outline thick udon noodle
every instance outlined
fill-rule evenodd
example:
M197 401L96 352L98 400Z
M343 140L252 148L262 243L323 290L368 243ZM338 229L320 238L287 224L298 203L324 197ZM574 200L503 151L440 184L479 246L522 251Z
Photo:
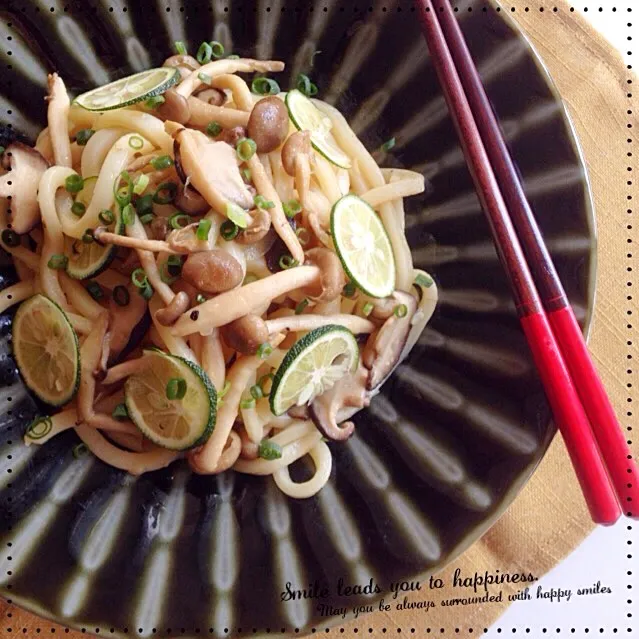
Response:
M73 428L87 447L103 462L137 475L163 467L180 456L147 441L132 423L115 421L109 413L122 398L121 382L137 368L135 358L111 366L100 384L93 376L104 356L102 349L108 329L108 316L104 306L93 299L81 283L46 265L52 255L64 253L65 237L80 239L87 228L99 225L99 212L114 207L114 181L127 169L134 178L145 173L152 188L174 174L174 169L154 171L148 160L166 154L173 156L173 140L162 120L136 106L96 114L71 105L61 79L53 75L48 113L48 127L40 133L35 147L51 164L39 183L38 201L43 228L31 231L34 251L23 245L4 248L12 254L20 281L0 293L0 312L40 291L65 310L81 342L81 385L76 399L50 418L50 431L36 443L41 444L63 431ZM226 388L211 437L191 461L193 469L211 474L229 469L253 475L272 475L277 486L290 497L305 498L318 492L329 478L332 462L331 452L313 421L271 414L267 398L258 399L253 407L241 408L241 400L260 377L276 368L283 358L290 330L298 336L324 323L341 323L360 333L373 333L376 325L355 313L356 302L345 295L334 302L313 305L310 315L297 315L285 304L267 314L271 303L250 310L266 318L273 350L268 359L231 353L214 325L195 333L176 330L157 321L156 312L171 303L176 291L160 275L168 254L137 248L137 258L155 292L148 305L153 322L145 339L163 350L199 364L219 391ZM303 204L302 223L320 245L331 245L328 225L332 205L350 191L370 203L379 213L391 241L396 263L396 289L414 293L415 272L404 232L404 197L423 191L423 176L407 171L381 169L336 108L316 99L316 107L331 120L334 139L351 160L351 170L337 168L318 153L301 174L292 178L283 168L280 150L254 156L249 162L258 192L279 205L296 197ZM230 92L224 116L231 123L246 122L246 113L259 98L235 72L254 70L255 66L237 60L221 73L209 71L212 85ZM263 257L250 246L219 239L220 215L211 209L205 216L213 222L209 242L232 252L252 280L277 282L267 268ZM92 197L81 220L71 212L71 199L64 189L65 179L77 172L84 178L97 176ZM434 285L422 291L405 353L412 347L434 309L437 295ZM299 484L291 480L289 466L308 455L314 469L311 478ZM108 292L130 279L113 267L94 278ZM281 459L254 458L255 447L266 437L281 446ZM148 241L147 228L137 219L125 228L128 238ZM193 72L176 89L188 98L199 83ZM88 127L96 131L83 147L72 141L79 130ZM298 302L303 297L296 288L279 295ZM6 204L0 206L0 226L7 228ZM301 279L315 267L299 267ZM194 108L196 126L206 123ZM133 137L142 138L142 146L130 144ZM298 242L295 234L284 242ZM289 135L296 131L291 123Z

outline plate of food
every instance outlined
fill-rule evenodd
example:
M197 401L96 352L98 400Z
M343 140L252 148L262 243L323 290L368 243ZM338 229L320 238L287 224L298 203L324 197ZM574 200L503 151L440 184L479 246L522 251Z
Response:
M0 593L27 609L70 626L104 629L115 636L210 632L219 636L303 632L341 622L372 607L382 591L432 575L482 535L504 511L539 463L555 431L449 115L410 3L390 2L374 7L280 2L276 5L190 3L186 7L89 3L81 8L10 8L1 15L0 31L10 42L8 81L4 83L0 198L2 381L0 416ZM564 107L541 63L515 25L492 4L459 6L459 20L516 161L548 246L578 317L586 326L592 304L595 263L592 207L582 158Z

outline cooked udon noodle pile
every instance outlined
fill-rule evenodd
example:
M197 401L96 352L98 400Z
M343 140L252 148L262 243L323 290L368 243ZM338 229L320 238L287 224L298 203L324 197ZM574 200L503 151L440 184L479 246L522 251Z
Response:
M272 475L277 486L289 496L303 498L317 493L330 477L332 458L327 442L347 439L353 432L352 414L366 405L416 341L435 308L437 289L428 274L414 269L405 235L403 198L423 191L423 176L407 170L381 169L335 108L312 97L317 88L303 75L296 89L284 94L268 73L283 71L284 63L231 57L215 59L204 43L196 59L182 52L168 59L164 66L91 91L71 101L58 74L49 76L48 123L32 148L15 141L4 150L0 180L2 245L12 256L20 282L0 292L0 311L22 301L13 324L14 353L24 380L53 410L29 425L24 441L41 445L62 431L73 428L88 450L106 463L136 475L161 468L184 455L196 473L213 474L230 469L254 475ZM288 466L308 455L315 469L307 481L292 481ZM250 85L238 73L257 73Z

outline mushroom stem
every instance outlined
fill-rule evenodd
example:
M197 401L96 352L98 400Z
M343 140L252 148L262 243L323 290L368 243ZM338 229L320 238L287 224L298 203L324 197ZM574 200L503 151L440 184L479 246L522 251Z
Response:
M309 159L307 155L299 154L295 159L295 186L298 192L305 216L311 229L321 243L328 248L332 247L331 239L327 232L322 228L318 214L314 207L310 194L310 187L311 169Z
M304 266L289 269L250 283L237 289L223 293L199 305L197 319L191 319L191 312L184 313L172 329L172 333L179 336L188 335L195 332L206 334L210 329L220 327L241 317L250 314L267 302L292 290L306 286L315 281L320 276L320 269L315 266Z
M241 58L237 59L227 59L216 60L202 66L198 69L198 73L192 73L179 84L176 91L187 98L199 87L203 84L200 78L202 74L211 78L226 74L230 74L239 72L246 73L256 72L260 73L271 72L278 72L283 70L285 66L283 62L277 61L262 61L258 60Z
M303 264L304 260L304 252L302 247L283 210L282 203L276 190L266 174L265 170L257 154L252 156L247 163L250 170L255 185L259 194L274 203L274 206L269 210L273 227L288 249L291 255L299 264Z
M94 237L99 243L112 244L128 248L148 251L156 253L165 252L172 254L179 254L188 252L186 251L179 251L174 248L164 241L125 236L106 231L104 227L97 227L94 232Z
M212 121L217 122L224 128L245 127L248 125L249 117L249 113L227 107L211 105L195 97L189 97L188 102L190 110L190 118L187 124L191 127L205 127Z
M59 166L72 167L72 156L68 128L68 117L70 105L70 101L64 83L57 73L48 75L49 101L47 113L49 131L52 145L55 164Z
M324 315L302 314L283 317L266 321L266 326L270 334L286 330L296 332L312 330L328 324L342 326L348 329L354 334L371 333L376 329L375 325L370 321L366 319L355 315L347 314L342 314L326 316Z
M102 385L110 385L115 384L130 376L143 370L146 365L145 357L141 357L132 360L128 360L120 364L114 366L108 369L106 377L101 382Z

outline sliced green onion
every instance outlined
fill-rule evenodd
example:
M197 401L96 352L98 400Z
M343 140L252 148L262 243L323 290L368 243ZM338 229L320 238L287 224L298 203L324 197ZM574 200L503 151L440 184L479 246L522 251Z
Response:
M391 150L396 144L396 138L392 137L381 145L381 147L380 147L382 151L387 152Z
M89 281L87 284L86 289L91 296L94 300L98 301L104 297L103 291L101 287L97 282L93 281Z
M185 45L183 41L175 41L174 43L174 47L177 54L181 55L185 55L187 54L187 50Z
M187 388L187 384L185 378L171 378L168 382L166 388L166 395L168 399L173 400L180 400L184 398L186 394Z
M263 196L258 194L254 198L254 203L257 208L268 210L269 209L274 208L275 204L272 201L268 200Z
M147 187L150 181L148 175L144 174L140 174L136 180L134 184L133 192L137 195L141 195Z
M83 129L79 130L76 134L76 143L80 146L86 145L88 141L92 136L95 132L93 129L89 128L87 129Z
M203 72L199 72L197 76L199 80L203 83L211 85L210 84L212 80L212 79L210 75Z
M262 376L257 382L261 389L264 397L269 397L271 389L274 378L274 373L269 373Z
M159 185L154 193L152 197L153 202L159 204L167 204L173 201L177 194L177 185L172 182L166 182Z
M128 204L123 207L122 212L122 220L125 225L129 225L135 222L135 208L130 204Z
M260 359L265 359L272 353L273 349L269 343L265 342L258 347L257 354Z
M252 177L251 170L247 167L246 167L241 170L241 174L245 182L250 183L252 179Z
M133 195L133 183L128 171L124 171L115 179L113 191L115 199L119 206L123 207L130 203ZM124 185L122 188L119 184L124 181Z
M173 284L177 279L177 277L170 274L168 265L167 261L161 264L159 269L160 277L163 282L167 284Z
M66 255L58 254L53 254L50 258L47 264L49 268L56 270L63 270L67 268L68 262L68 258Z
M191 222L191 217L187 214L180 212L175 212L168 220L170 227L177 230L182 229L189 225Z
M83 442L75 446L72 450L72 454L75 459L79 459L87 453L89 449Z
M1 234L2 242L6 245L10 247L16 247L20 245L21 241L20 236L14 231L10 229L4 229Z
M80 217L85 214L86 208L86 207L84 203L76 201L72 204L71 211L75 216Z
M362 314L366 317L368 317L372 311L374 307L372 303L370 302L366 302L363 307L362 310Z
M310 241L311 238L310 233L305 227L299 227L295 231L299 241L302 246L306 246Z
M251 88L252 92L259 95L274 95L280 93L280 87L276 81L269 78L263 77L257 77L252 81Z
M290 255L286 254L280 257L279 261L279 265L281 269L286 270L298 266L299 262Z
M343 295L346 297L351 298L355 295L356 291L356 286L354 282L350 281L344 286L343 291Z
M28 438L35 440L41 439L50 433L53 427L52 421L50 417L46 416L44 417L38 417L31 422L25 434Z
M165 98L159 94L158 96L153 96L149 98L145 101L145 106L150 109L155 109L165 102Z
M255 141L250 138L244 138L237 142L236 151L238 157L241 161L246 162L252 158L256 151L257 147Z
M123 307L127 306L130 301L130 296L129 292L125 286L121 285L117 285L113 290L112 295L113 300L118 306Z
M285 214L288 218L293 218L302 211L302 207L299 201L293 199L283 204L283 210Z
M199 63L203 65L211 61L212 53L212 49L211 45L207 42L202 42L196 54L196 58Z
M94 242L95 238L93 229L86 229L86 230L82 236L82 242L86 244L90 244Z
M153 295L154 291L150 284L146 284L148 285L143 288L140 288L138 292L143 298L144 299L148 301Z
M224 240L229 241L233 240L238 235L239 231L239 227L235 223L230 220L226 220L221 224L220 229L220 234Z
M398 304L393 310L394 315L399 318L402 318L406 316L408 312L408 307L404 304Z
M147 194L137 199L135 206L137 214L141 217L147 214L153 214L153 194Z
M240 407L243 409L251 409L255 408L256 402L256 401L253 397L242 400L240 403Z
M66 190L70 193L77 193L82 190L84 186L84 180L80 175L74 174L67 177L65 181L65 186Z
M225 51L224 46L218 41L211 41L209 44L211 48L212 52L212 56L215 58L220 58L224 55Z
M263 394L262 387L257 384L254 385L250 387L250 393L253 398L253 399L257 400L261 399L264 395Z
M302 314L304 310L305 310L309 303L309 300L305 298L296 305L295 312L296 315Z
M196 236L198 240L203 241L207 241L211 227L211 220L207 219L202 219L198 224L196 232Z
M170 156L166 155L162 155L154 158L150 161L151 166L156 170L161 170L166 169L173 166L173 161Z
M297 81L297 89L302 93L308 97L312 97L318 93L318 89L316 85L312 82L308 76L304 74L299 74Z
M196 302L197 304L201 304L205 302L207 299L203 294L199 293L196 297Z
M170 255L166 261L168 271L171 276L176 277L180 275L182 270L183 260L182 256L176 255Z
M226 217L233 222L239 227L243 229L247 228L248 224L248 219L247 214L245 210L239 206L231 202L227 202L226 207Z
M148 213L139 217L140 221L143 225L149 224L153 219L155 217L153 213Z
M216 121L212 121L207 124L206 131L207 135L211 137L217 137L222 131L222 126Z
M135 135L130 137L128 143L131 148L135 150L137 150L141 149L144 145L144 141L142 137Z
M125 403L121 403L116 405L112 412L112 416L116 421L121 421L125 420L129 418L128 410Z
M99 214L98 217L101 222L107 226L111 224L115 221L115 215L111 210L107 209L102 209Z
M239 55L235 54L231 54L227 56L227 59L239 59L240 57Z
M140 267L135 269L131 274L131 281L136 287L141 289L148 285L148 279L144 269Z
M263 459L268 460L276 460L282 458L282 447L276 442L267 439L263 439L260 443L258 447L258 456Z
M432 279L428 276L420 272L415 279L414 283L419 286L427 288L431 287L434 283Z

